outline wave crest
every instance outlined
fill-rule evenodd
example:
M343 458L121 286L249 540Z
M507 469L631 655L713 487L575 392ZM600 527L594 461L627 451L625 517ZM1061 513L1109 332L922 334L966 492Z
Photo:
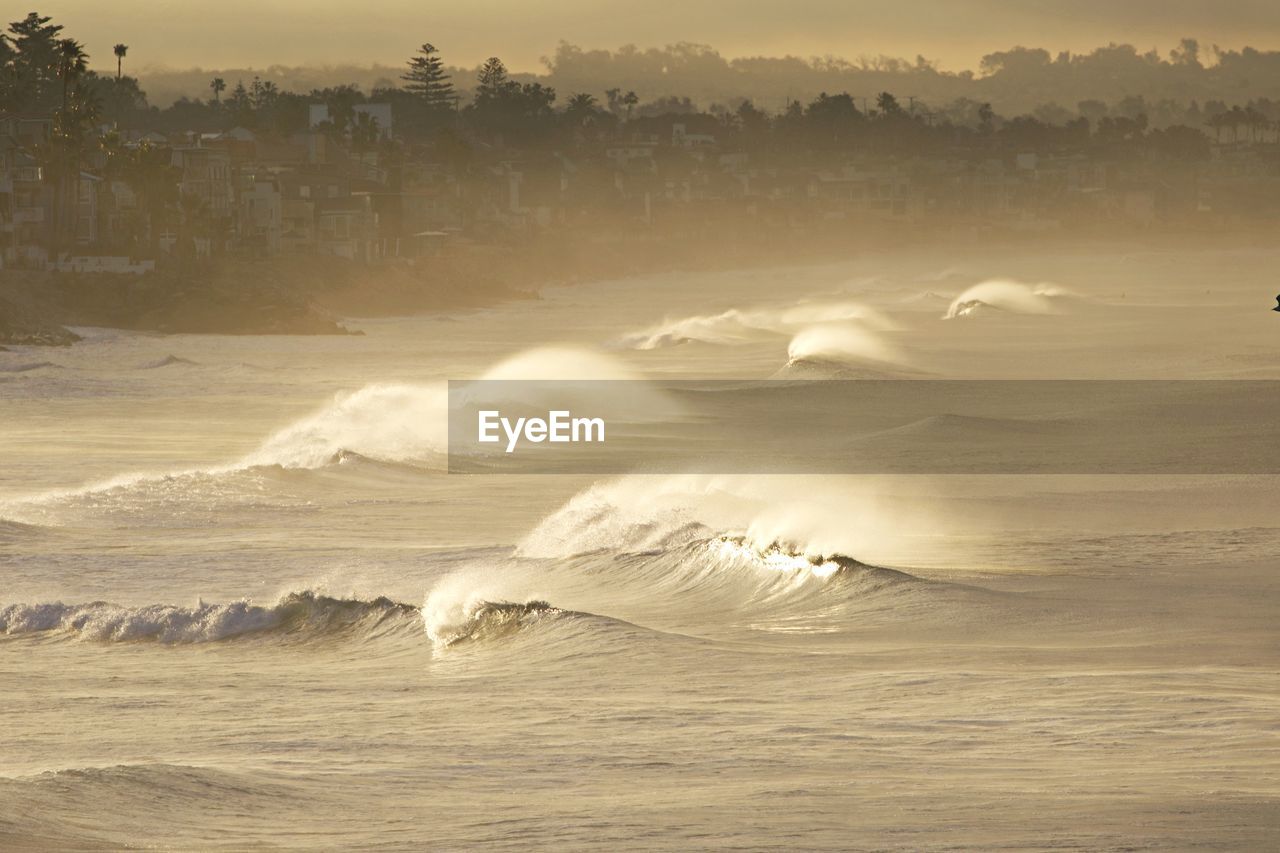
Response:
M848 300L807 300L785 305L776 305L745 309L732 308L718 314L698 315L665 319L656 325L622 337L614 343L618 347L641 350L649 350L695 342L717 345L735 345L766 339L776 335L786 335L815 324L856 322L870 329L888 331L897 328L896 324L882 313L859 302Z
M353 393L340 395L327 407L284 428L267 439L259 449L241 460L234 468L277 465L287 468L318 468L329 464L344 450L375 460L397 462L438 462L447 451L447 392L445 388L421 385L373 384Z
M991 309L1017 314L1058 314L1062 307L1062 298L1071 295L1065 289L1053 284L1043 283L1032 285L1012 280L994 279L971 286L953 299L943 319L954 319L973 316Z
M428 636L439 649L466 643L490 641L508 637L533 624L568 614L542 600L532 600L524 603L482 600L473 602L460 610L458 616L452 619L443 616L441 610L436 610L436 618L428 620L426 628Z
M130 608L102 601L80 604L48 603L21 603L0 607L0 635L44 635L103 642L156 642L164 644L188 644L214 642L250 636L304 637L373 636L408 627L418 616L417 608L382 597L370 601L330 597L310 590L286 594L275 605L255 605L249 599L219 604L198 603L193 607L158 604Z

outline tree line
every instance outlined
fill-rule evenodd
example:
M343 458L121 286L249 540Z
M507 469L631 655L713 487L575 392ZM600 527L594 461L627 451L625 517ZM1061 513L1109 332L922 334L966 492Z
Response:
M125 73L128 45L114 45L115 74L89 71L87 49L48 17L32 12L0 34L0 112L52 116L52 134L35 152L65 212L73 209L77 172L88 164L107 175L127 177L156 217L189 203L173 197L173 177L154 146L124 143L137 131L218 132L240 126L262 134L286 137L309 127L311 104L326 104L329 118L320 129L357 154L380 148L390 159L416 158L466 167L513 151L536 152L594 152L603 141L669 137L676 116L689 133L711 136L724 148L749 152L757 162L800 166L830 164L855 153L892 157L988 156L1025 151L1159 157L1195 161L1207 158L1211 139L1226 142L1275 142L1280 136L1280 102L1262 98L1230 106L1220 100L1187 103L1174 115L1160 115L1161 104L1132 94L1111 103L1090 97L1071 110L1048 102L1026 113L1002 117L989 101L960 97L936 107L919 94L899 97L887 89L854 96L849 90L825 91L769 109L746 95L704 105L690 94L642 98L635 89L609 85L617 64L665 62L664 73L684 80L691 73L713 80L727 63L709 50L689 45L658 54L626 50L605 56L564 45L547 63L552 75L542 79L512 74L497 56L464 77L447 65L435 44L425 43L407 60L398 79L365 91L351 83L294 93L266 79L209 79L207 98L182 98L162 109L150 104L137 79ZM982 67L989 79L1014 76L1034 89L1036 81L1063 68L1088 68L1097 63L1139 61L1150 68L1205 74L1198 45L1187 39L1168 60L1114 48L1083 58L1020 49L987 56ZM907 67L884 60L834 69L840 73L915 75L939 74L923 60ZM369 113L356 107L372 102L390 104L396 137L388 141ZM591 69L590 78L563 96L547 80L573 78L573 69ZM1269 63L1272 57L1246 51L1239 56L1218 52L1218 65ZM67 216L61 214L54 232L69 239ZM726 67L751 70L768 61L734 62Z

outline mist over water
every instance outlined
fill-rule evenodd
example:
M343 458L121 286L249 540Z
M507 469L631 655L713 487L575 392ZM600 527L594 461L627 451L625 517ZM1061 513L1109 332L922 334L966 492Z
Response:
M340 460L343 453L356 453L372 459L395 462L423 462L438 458L447 451L447 427L443 415L445 404L444 391L440 387L373 384L353 393L340 395L333 403L314 415L297 422L269 437L260 448L242 459L239 466L278 465L287 468L314 468Z
M1062 288L1047 284L1031 285L1016 281L990 280L970 287L953 299L945 316L946 320L973 315L984 308L1020 314L1051 314L1063 312L1063 307L1060 298L1068 294Z
M890 362L902 360L902 356L895 347L873 333L851 324L826 324L803 328L788 344L788 358L792 361L827 358L837 360Z
M714 315L697 315L673 319L667 318L661 323L644 330L624 336L617 341L618 346L642 350L653 349L693 342L723 345L743 344L767 340L772 336L789 334L810 325L856 322L869 328L882 331L896 328L894 322L881 312L855 301L843 300L837 301L818 299L745 309L734 308Z
M446 474L448 380L632 380L634 394L595 403L638 418L677 411L661 379L765 379L786 370L881 378L1280 378L1270 301L1276 252L1181 252L1168 259L1099 253L875 256L850 264L740 273L682 273L548 290L543 299L454 317L367 321L363 338L209 337L97 333L48 360L29 351L0 352L0 666L10 678L0 752L0 848L116 848L144 838L162 848L253 847L435 847L928 849L1003 846L1268 848L1279 825L1274 754L1277 584L1273 554L1280 494L1272 477L692 475L470 476ZM963 431L1008 428L974 419Z

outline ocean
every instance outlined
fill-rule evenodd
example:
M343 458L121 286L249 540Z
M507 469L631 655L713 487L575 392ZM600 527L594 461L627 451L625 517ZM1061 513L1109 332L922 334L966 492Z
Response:
M1271 310L1279 251L1070 249L885 251L853 262L731 272L670 273L547 289L540 298L462 314L351 321L362 337L166 336L90 328L73 348L16 348L0 358L0 849L500 849L621 850L1277 849L1280 845L1280 568L1276 562L1278 479L1265 475L848 475L801 473L448 474L444 413L447 380L476 378L705 380L790 378L1079 379L1280 379L1280 321Z

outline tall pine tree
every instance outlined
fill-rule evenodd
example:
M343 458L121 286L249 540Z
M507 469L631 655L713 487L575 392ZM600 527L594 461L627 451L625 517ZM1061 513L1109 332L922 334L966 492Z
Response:
M9 36L0 34L0 41L4 42L0 52L0 112L16 112L25 111L40 112L54 110L61 100L61 86L58 79L60 33L62 26L49 23L50 18L31 11L24 20L12 22L8 28Z
M421 98L429 109L445 109L453 106L455 95L450 76L445 70L442 60L437 49L429 43L421 46L418 54L408 61L409 71L400 78L407 82L406 89Z
M482 64L477 77L477 87L474 93L475 102L477 106L488 106L502 100L510 94L513 87L518 90L518 86L509 80L507 69L501 60L496 57L491 57Z

